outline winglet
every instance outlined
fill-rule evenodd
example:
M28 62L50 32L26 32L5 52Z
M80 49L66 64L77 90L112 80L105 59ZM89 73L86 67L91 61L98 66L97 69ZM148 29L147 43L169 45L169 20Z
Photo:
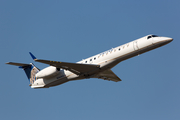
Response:
M34 61L36 58L30 51L29 53Z

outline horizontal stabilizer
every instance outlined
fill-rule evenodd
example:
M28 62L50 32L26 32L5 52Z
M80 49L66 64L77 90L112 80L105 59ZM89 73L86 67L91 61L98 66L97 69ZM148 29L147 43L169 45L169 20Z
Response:
M13 62L10 62L6 63L6 64L18 66L24 67L27 66L31 66L31 64L18 63Z
M7 62L9 63L5 63L11 65L19 66L19 68L22 68L25 72L31 84L33 84L35 82L36 78L35 76L40 70L31 63L29 64L19 63L11 62Z

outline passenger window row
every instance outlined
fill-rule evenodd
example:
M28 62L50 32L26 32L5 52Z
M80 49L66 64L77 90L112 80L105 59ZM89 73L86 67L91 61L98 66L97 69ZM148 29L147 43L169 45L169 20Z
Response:
M103 58L104 54L108 55L109 51L111 54L113 50L111 50L100 54L98 57L99 59L101 55ZM122 46L124 47L120 47L118 49L120 52L121 48L123 48L124 49L126 45ZM93 60L92 58L88 61L92 62ZM129 43L128 42L127 47L129 47ZM116 52L116 48L115 47L114 52ZM87 59L85 62L86 63L88 63ZM96 61L96 57L94 57L94 61L95 59Z

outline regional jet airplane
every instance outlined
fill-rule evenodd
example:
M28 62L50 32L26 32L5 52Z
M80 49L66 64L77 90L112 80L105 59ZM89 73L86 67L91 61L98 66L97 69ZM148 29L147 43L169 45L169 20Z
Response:
M125 44L101 53L83 60L76 63L72 63L56 61L49 60L37 59L31 52L30 54L34 61L50 65L50 66L44 69L40 70L33 64L32 63L28 64L11 62L5 63L8 64L18 66L24 70L30 82L31 89L32 88L47 88L59 85L69 81L76 80L91 78L97 78L117 82L122 80L116 75L115 75L111 69L112 68L120 62L130 58L162 46L171 42L174 39L167 37L161 37L154 35L148 35L146 36L141 38Z

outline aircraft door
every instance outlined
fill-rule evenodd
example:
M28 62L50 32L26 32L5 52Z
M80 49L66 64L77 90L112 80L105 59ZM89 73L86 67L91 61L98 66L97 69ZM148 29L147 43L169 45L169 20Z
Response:
M138 43L137 39L136 41L133 42L134 50L136 50L134 51L139 50Z

